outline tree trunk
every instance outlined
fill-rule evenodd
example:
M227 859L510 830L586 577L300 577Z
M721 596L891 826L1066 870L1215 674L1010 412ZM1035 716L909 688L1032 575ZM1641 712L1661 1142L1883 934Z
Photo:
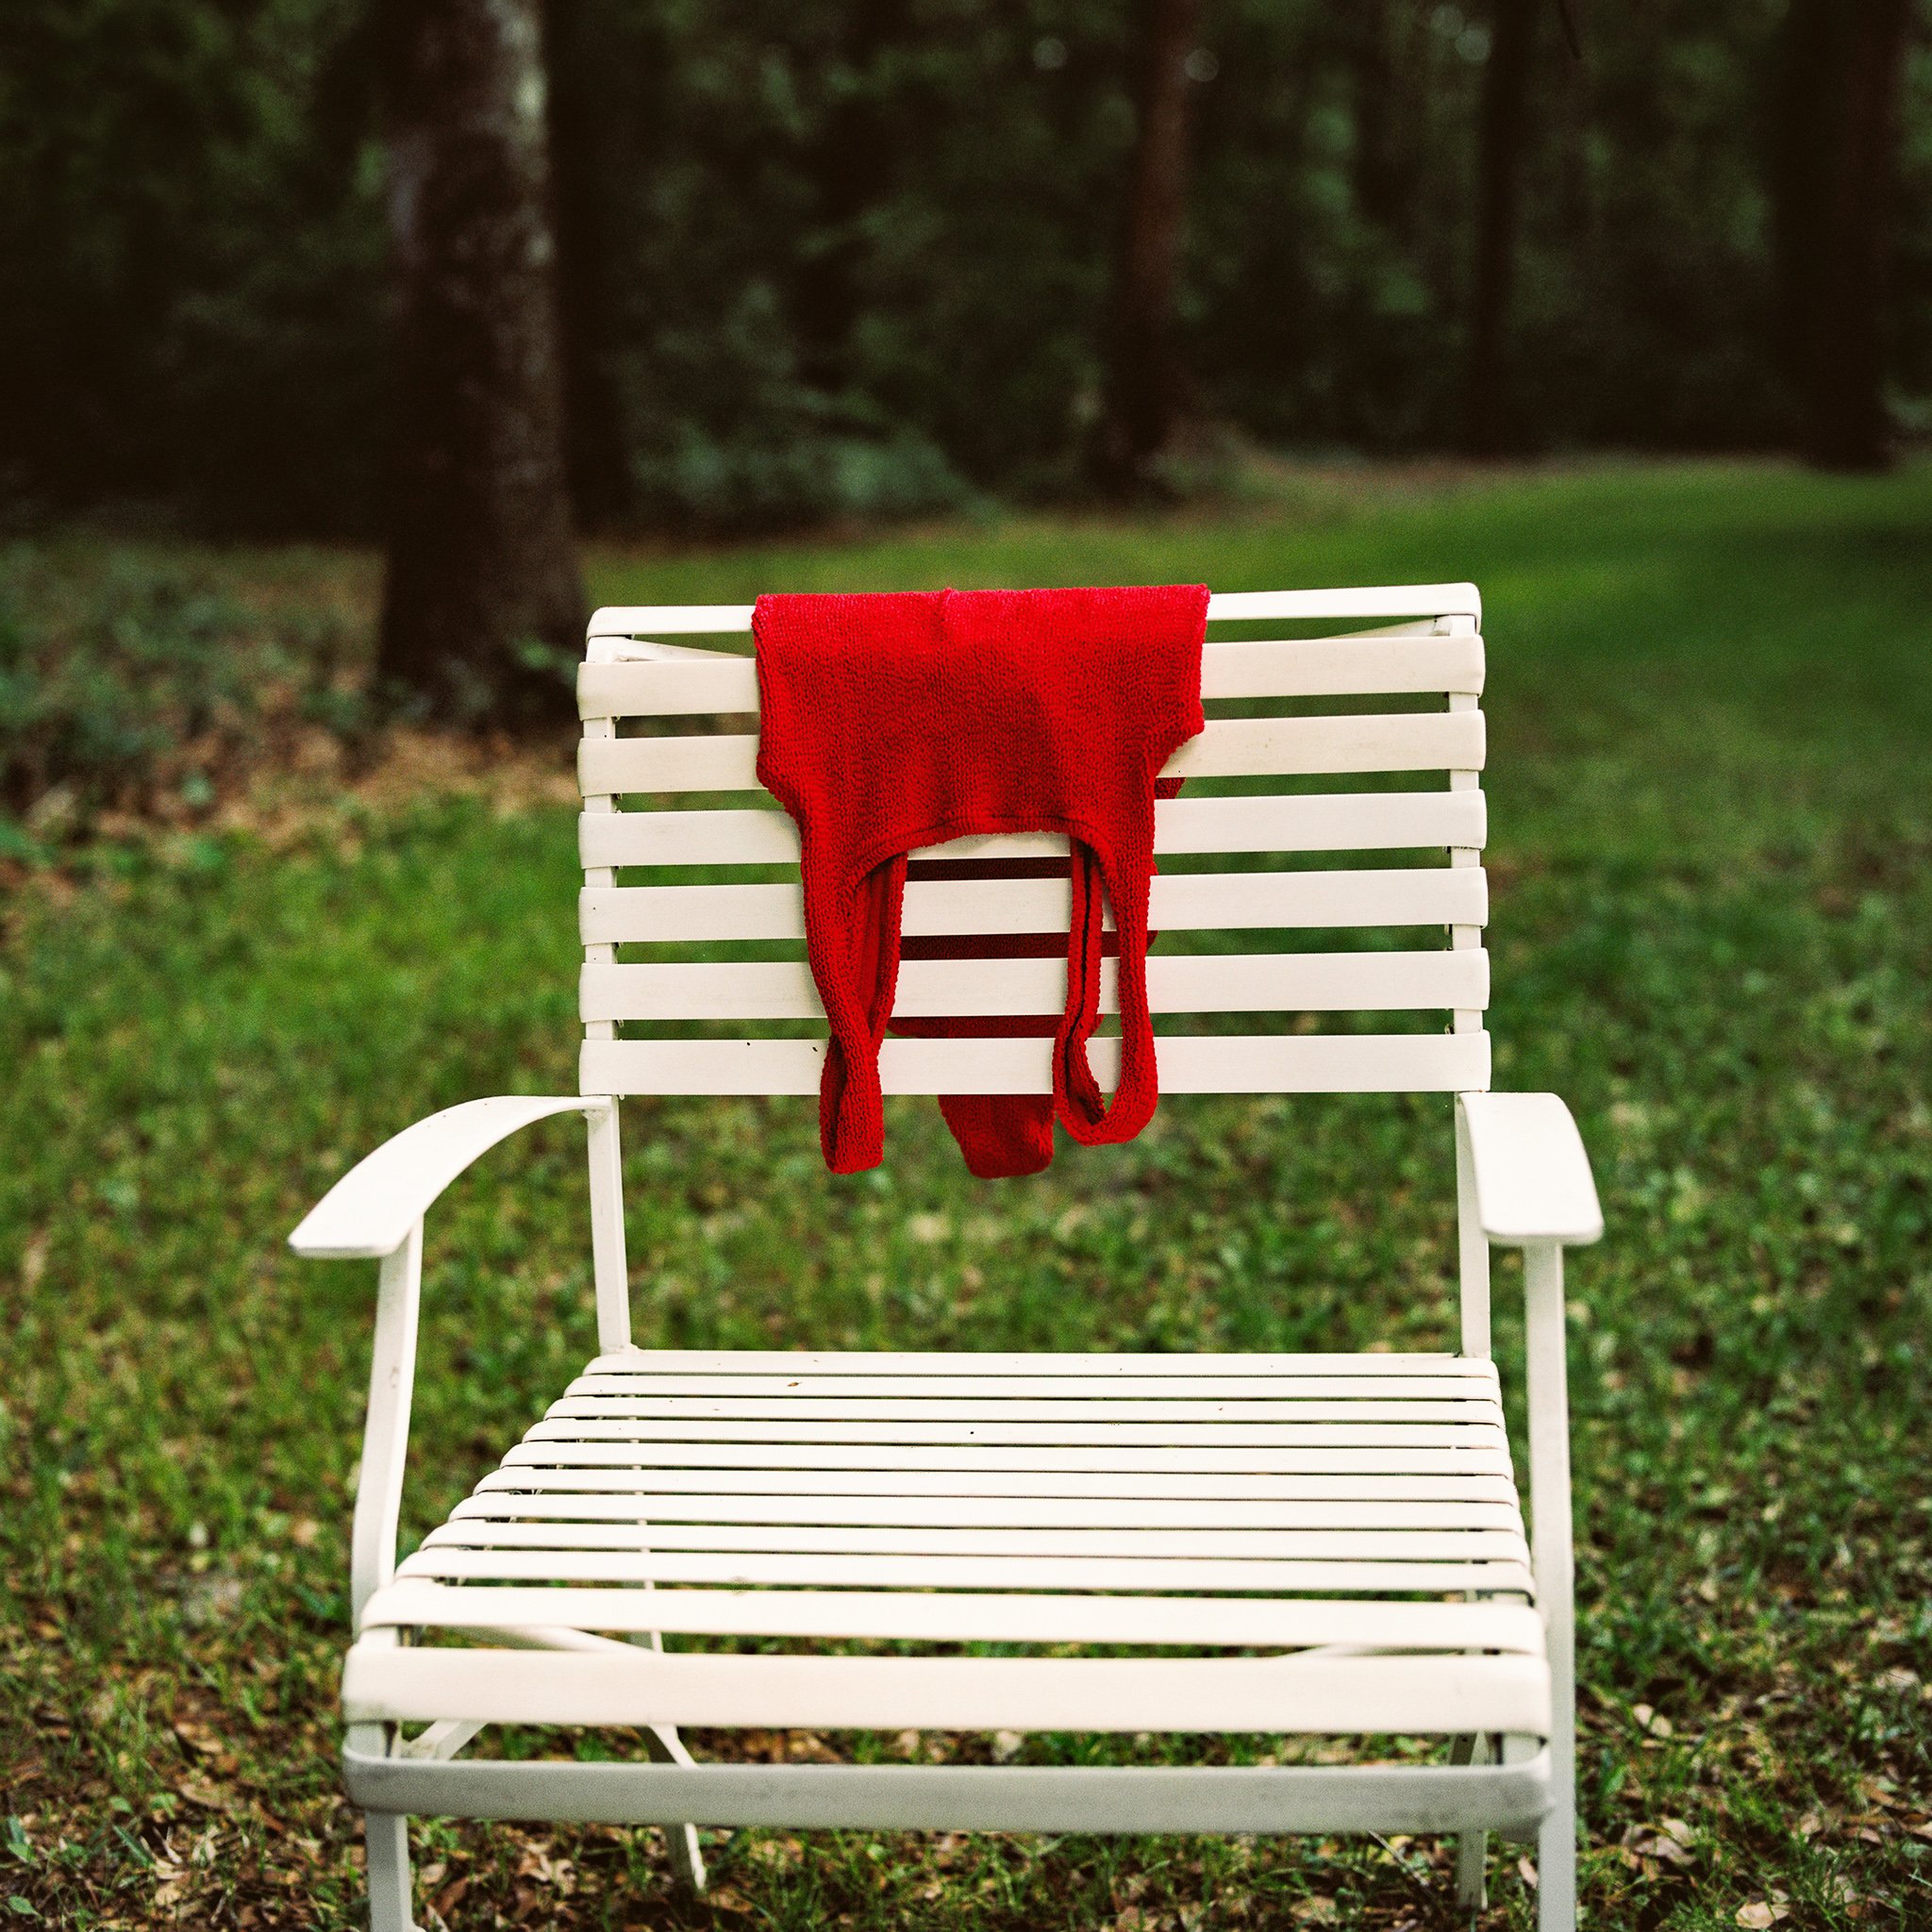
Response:
M1509 313L1513 294L1526 126L1527 86L1538 0L1494 0L1491 40L1481 93L1476 223L1463 402L1463 446L1471 455L1497 456L1513 447L1516 440L1509 409L1507 348Z
M850 8L820 75L832 95L820 130L799 159L801 171L814 191L814 220L795 285L794 308L802 377L825 394L838 395L852 386L853 340L863 305L862 278L867 252L865 219L890 191L896 159L893 118L877 70L881 56L906 37L907 0L858 0Z
M1823 468L1858 471L1881 470L1891 460L1890 425L1884 402L1890 222L1897 138L1898 99L1911 17L1911 0L1795 0L1788 29L1783 110L1779 118L1776 176L1783 341L1798 410L1798 444L1806 459Z
M1159 486L1159 461L1169 451L1181 415L1182 384L1175 341L1174 313L1183 239L1193 87L1186 63L1196 45L1204 0L1143 0L1137 138L1119 255L1100 424L1094 448L1095 479L1115 493L1129 494Z
M609 11L590 0L548 0L543 7L543 50L550 88L546 131L550 146L563 390L563 436L570 499L580 526L597 530L625 523L635 505L624 401L614 372L623 303L613 270L611 183L637 165L637 156L625 150L622 139L640 105L622 67L611 68Z
M1356 0L1337 22L1344 37L1353 136L1351 165L1353 199L1364 219L1385 229L1397 229L1409 204L1404 167L1403 122L1406 104L1400 97L1389 0Z
M574 549L561 438L561 390L538 0L391 0L384 61L395 281L394 446L388 566L377 672L463 721L527 722L570 714L569 684L541 649L577 655L586 610Z

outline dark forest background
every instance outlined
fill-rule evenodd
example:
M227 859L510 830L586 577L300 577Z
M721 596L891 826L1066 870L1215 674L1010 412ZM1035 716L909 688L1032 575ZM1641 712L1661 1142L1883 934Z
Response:
M1932 399L1932 58L1910 0L1645 0L1569 9L1533 0L551 0L536 61L511 80L547 125L570 491L578 528L743 529L1130 483L1185 491L1245 447L1399 453L1804 447L1846 466L1879 461ZM382 531L395 364L389 341L398 24L425 8L328 0L71 0L9 8L0 34L1 486L15 520L139 505L214 534L363 536ZM1171 289L1143 248L1137 285L1128 222L1161 222L1163 194L1180 209Z

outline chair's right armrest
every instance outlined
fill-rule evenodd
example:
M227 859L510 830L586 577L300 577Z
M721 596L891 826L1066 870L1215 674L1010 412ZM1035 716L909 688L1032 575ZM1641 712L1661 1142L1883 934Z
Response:
M1483 1236L1494 1245L1589 1244L1602 1238L1603 1214L1581 1137L1567 1105L1555 1093L1465 1092L1459 1096L1474 1179L1477 1213Z
M595 1097L505 1096L466 1102L420 1121L391 1138L343 1175L291 1233L289 1245L302 1257L381 1258L398 1250L427 1209L455 1178L485 1152L510 1134L538 1120L568 1112L595 1116L609 1111L611 1101Z

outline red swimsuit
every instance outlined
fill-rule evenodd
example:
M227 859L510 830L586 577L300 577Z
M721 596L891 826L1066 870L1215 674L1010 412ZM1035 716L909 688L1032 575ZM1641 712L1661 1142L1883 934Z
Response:
M762 709L758 776L799 824L808 955L831 1031L821 1091L821 1140L828 1166L845 1174L877 1165L884 1138L878 1057L895 992L908 851L975 834L1042 831L1067 833L1073 855L1067 1001L1055 1036L1052 1096L977 1096L945 1101L947 1119L976 1174L1034 1172L1050 1160L1052 1115L1086 1145L1130 1140L1155 1110L1158 1087L1144 974L1157 775L1176 748L1203 728L1199 678L1208 594L1205 586L1135 589L761 597L754 620ZM1086 1046L1098 1020L1104 891L1118 930L1123 1064L1110 1108L1091 1073ZM1039 1030L1039 1023L982 1020L924 1024L918 1030L987 1033ZM1024 941L951 941L941 958L1036 950Z

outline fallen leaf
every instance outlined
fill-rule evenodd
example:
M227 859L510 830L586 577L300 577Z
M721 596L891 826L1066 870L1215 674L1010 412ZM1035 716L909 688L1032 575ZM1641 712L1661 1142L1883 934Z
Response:
M1735 1915L1735 1923L1741 1927L1749 1928L1749 1932L1761 1932L1790 1916L1789 1907L1765 1901L1752 1901L1739 1907Z

